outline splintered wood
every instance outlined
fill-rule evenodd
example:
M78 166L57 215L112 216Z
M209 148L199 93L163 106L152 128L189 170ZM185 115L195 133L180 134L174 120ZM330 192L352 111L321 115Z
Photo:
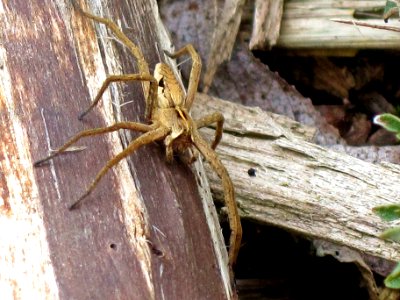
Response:
M205 72L203 78L204 92L207 92L212 82L212 80L219 65L224 61L230 58L231 54L239 27L241 19L243 7L245 2L244 0L226 0L221 10L221 17L216 26L213 36L209 58L206 64Z
M283 0L257 0L255 3L255 7L253 27L253 31L251 36L250 45L250 49L261 49L265 48L269 49L276 44L279 36L281 21L283 10Z
M225 118L225 133L217 152L226 166L234 182L239 209L242 217L266 224L270 224L303 234L308 237L331 241L339 245L344 245L372 256L392 261L400 261L400 244L382 240L379 236L383 231L394 225L381 221L371 210L375 206L399 202L400 191L400 169L397 165L387 164L373 164L357 159L346 154L323 148L310 142L310 129L298 124L288 123L285 127L278 125L271 115L256 108L249 108L217 99L207 100L205 95L199 95L192 113L198 116L213 110L223 111ZM222 197L222 190L215 175L208 171L211 181L211 188L218 197ZM254 169L255 176L250 176L248 172L250 168ZM212 136L212 129L204 132ZM288 119L284 116L283 123Z

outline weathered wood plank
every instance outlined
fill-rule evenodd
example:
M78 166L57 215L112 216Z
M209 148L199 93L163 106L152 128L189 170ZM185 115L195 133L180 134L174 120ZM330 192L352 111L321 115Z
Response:
M293 49L361 49L399 49L400 41L399 33L353 25L340 24L332 21L335 18L355 20L354 15L357 10L370 10L376 8L384 9L385 1L370 0L372 1L343 1L331 0L327 1L305 0L290 0L285 2L280 35L276 46ZM384 25L382 12L376 14L375 18L368 19L368 23L375 24ZM398 22L391 22L391 26L399 27Z
M33 1L0 2L1 41L0 98L0 149L1 231L0 235L2 254L0 261L2 298L79 299L179 299L187 298L222 299L233 297L227 278L220 274L226 271L226 253L217 252L218 238L211 238L203 206L198 193L196 180L189 168L181 163L166 164L162 148L154 144L140 150L127 161L122 162L105 177L80 209L71 212L67 209L82 193L106 161L121 150L126 139L123 133L90 138L78 145L87 145L86 151L61 156L40 169L33 169L33 161L46 156L50 148L56 148L81 129L104 126L115 121L115 117L143 122L144 102L140 83L111 87L99 106L81 123L76 117L90 102L107 74L135 72L135 61L122 46L114 41L102 26L95 25L75 12L68 1ZM98 0L79 3L96 14L112 17L141 48L152 69L170 43L160 29L155 1L135 0L112 1L106 4ZM132 100L132 104L120 105Z
M373 164L357 159L346 154L327 149L308 142L275 122L268 113L217 99L210 100L208 96L199 95L193 114L202 114L212 110L219 110L224 113L226 121L226 131L217 151L227 168L235 185L237 200L242 217L256 221L281 227L300 233L308 237L330 241L340 245L344 245L368 255L391 261L400 261L400 244L382 240L378 237L383 231L394 225L381 221L371 210L375 206L398 202L400 191L400 171L398 165L388 164ZM217 196L221 197L221 190L216 177L209 172L212 189ZM255 176L249 176L248 171L251 167L255 169ZM212 129L203 132L212 136Z

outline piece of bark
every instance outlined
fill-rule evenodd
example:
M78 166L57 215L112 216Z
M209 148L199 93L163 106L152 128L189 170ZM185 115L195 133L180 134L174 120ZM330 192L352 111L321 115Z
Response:
M281 23L281 19L283 11L283 0L257 0L255 3L254 16L253 27L250 41L249 46L251 50L266 49L270 49L276 44L279 37Z
M115 41L102 25L95 24L74 11L69 1L33 1L26 2L6 2L2 4L0 59L0 120L0 188L1 198L0 207L2 255L0 266L3 275L0 289L2 298L73 299L228 299L234 297L227 275L227 257L218 224L209 230L204 209L213 211L211 202L201 202L195 177L189 167L177 162L167 165L163 148L154 143L141 149L107 173L80 209L69 212L68 207L81 196L96 174L110 158L121 151L125 133L103 135L87 139L76 146L88 145L85 151L60 156L41 168L33 169L33 162L47 155L49 150L61 145L70 137L83 129L105 126L115 122L115 116L133 121L143 121L144 107L143 91L139 83L111 86L96 109L81 123L76 116L87 107L108 74L135 73L135 60L124 47ZM96 14L112 18L142 50L152 69L171 44L160 27L155 1L129 0L114 1L107 4L92 0L88 9ZM202 196L207 195L207 181L197 176ZM80 1L81 6L87 8L84 1ZM132 104L120 105L131 100Z
M400 244L383 240L378 236L386 229L394 225L383 221L372 212L372 208L381 205L396 203L400 190L398 182L400 178L400 170L397 165L387 164L372 164L342 153L327 149L308 142L275 123L267 113L228 102L199 95L193 111L194 115L201 115L211 110L218 110L224 113L226 129L217 151L228 170L234 183L241 216L261 223L270 224L314 238L329 241L339 245L343 245L373 257L382 258L390 262L400 260ZM211 181L211 185L216 197L221 198L221 188L217 183L215 175L208 173ZM202 131L211 138L213 134L212 129ZM250 168L254 168L256 176L249 176L248 172Z

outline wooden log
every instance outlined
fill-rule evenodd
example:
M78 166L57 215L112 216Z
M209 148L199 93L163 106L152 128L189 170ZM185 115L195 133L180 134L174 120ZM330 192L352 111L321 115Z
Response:
M242 217L262 223L275 225L301 234L309 238L315 238L346 246L369 256L392 262L400 260L400 244L382 240L379 235L394 224L382 221L371 211L374 207L398 202L400 173L398 165L388 163L382 164L372 164L342 153L327 149L309 142L309 128L288 123L284 126L278 124L271 115L256 108L247 107L199 94L193 111L194 115L206 113L211 110L220 110L225 116L225 133L217 152L226 166L234 182L239 209ZM211 187L216 197L221 198L221 189L215 176L210 172ZM204 133L212 137L214 130L206 129ZM281 124L286 122L287 118L283 117Z
M1 274L0 287L2 299L34 298L39 299L228 299L234 297L227 275L227 259L218 223L207 227L207 219L216 219L204 176L195 178L190 168L178 162L166 164L163 148L153 144L138 151L107 174L80 209L69 212L68 207L80 197L105 162L122 150L127 133L118 133L89 138L78 145L88 147L85 151L63 155L42 168L34 169L33 162L47 155L49 150L61 145L71 136L84 129L109 125L119 119L144 122L144 107L143 90L138 83L110 87L98 107L81 122L76 117L87 107L108 74L136 73L135 61L125 48L114 40L104 27L94 24L74 11L68 1L44 1L33 0L28 2L4 2L0 5L2 36L0 48L0 133L0 170ZM156 1L125 0L105 2L94 0L88 6L82 0L79 4L96 14L113 18L142 50L152 69L171 45L158 18ZM197 182L202 186L200 194L208 197L208 202L201 202ZM203 173L199 162L197 174Z

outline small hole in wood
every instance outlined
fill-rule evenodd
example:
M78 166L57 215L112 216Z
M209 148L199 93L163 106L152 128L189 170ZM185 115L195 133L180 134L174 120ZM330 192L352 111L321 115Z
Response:
M110 246L111 249L116 250L117 250L117 245L113 243L111 243Z
M255 177L256 175L256 169L252 168L248 169L248 175L251 177Z

